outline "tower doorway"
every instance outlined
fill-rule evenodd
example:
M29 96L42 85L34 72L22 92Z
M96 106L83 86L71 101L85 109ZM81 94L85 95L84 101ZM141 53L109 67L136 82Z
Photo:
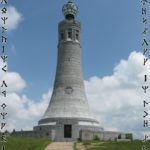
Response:
M64 138L72 138L72 125L64 125Z

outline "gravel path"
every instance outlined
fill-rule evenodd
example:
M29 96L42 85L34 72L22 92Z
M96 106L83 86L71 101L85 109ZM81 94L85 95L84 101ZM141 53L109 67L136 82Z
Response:
M46 147L46 149L44 150L73 150L74 143L72 142L54 142L50 144Z

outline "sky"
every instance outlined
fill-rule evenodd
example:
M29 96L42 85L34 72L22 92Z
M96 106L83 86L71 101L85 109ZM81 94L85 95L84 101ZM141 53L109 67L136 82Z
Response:
M94 0L84 1L74 0L80 9L76 19L81 22L82 28L81 36L82 56L82 64L84 75L84 79L86 91L90 107L92 111L105 129L119 131L132 132L136 138L141 138L144 131L142 127L142 116L143 108L142 99L144 96L141 88L144 73L150 73L150 61L145 69L142 65L143 61L142 49L141 45L143 28L141 10L141 5L140 0ZM58 23L64 19L62 12L62 7L66 2L68 0L44 0L44 3L39 0L20 0L22 1L14 0L9 2L8 10L9 20L7 26L9 27L8 36L9 42L8 49L8 69L10 71L6 74L0 73L0 79L6 79L9 81L8 88L9 93L7 98L8 106L8 123L9 123L8 127L10 130L14 128L19 129L31 129L42 116L50 100L55 76L57 57L58 31ZM150 18L150 9L147 17ZM150 94L145 95L149 98L150 98ZM150 34L148 34L148 39L150 39ZM0 67L2 63L0 59Z

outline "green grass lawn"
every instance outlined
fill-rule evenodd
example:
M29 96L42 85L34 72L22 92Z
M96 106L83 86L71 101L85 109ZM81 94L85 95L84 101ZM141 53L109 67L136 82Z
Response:
M140 150L142 149L142 145L145 144L149 149L150 147L150 142L143 143L139 141L135 141L131 142L83 142L83 144L85 148L85 150ZM77 150L79 150L78 148Z
M12 136L7 138L8 142L6 144L6 150L44 150L45 147L49 144L50 144L50 140L44 139L40 139L25 137L18 137L20 136L16 137ZM0 150L1 148L1 147L0 145ZM1 145L1 142L0 144Z

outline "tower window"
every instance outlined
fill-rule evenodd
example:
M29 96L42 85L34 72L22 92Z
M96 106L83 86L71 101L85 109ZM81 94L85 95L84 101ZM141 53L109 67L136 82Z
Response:
M75 38L78 42L79 40L79 30L76 30Z
M68 29L68 39L72 39L72 29Z
M76 40L80 41L79 40L79 34L76 34Z
M59 35L61 36L61 40L64 40L64 33L63 32Z

